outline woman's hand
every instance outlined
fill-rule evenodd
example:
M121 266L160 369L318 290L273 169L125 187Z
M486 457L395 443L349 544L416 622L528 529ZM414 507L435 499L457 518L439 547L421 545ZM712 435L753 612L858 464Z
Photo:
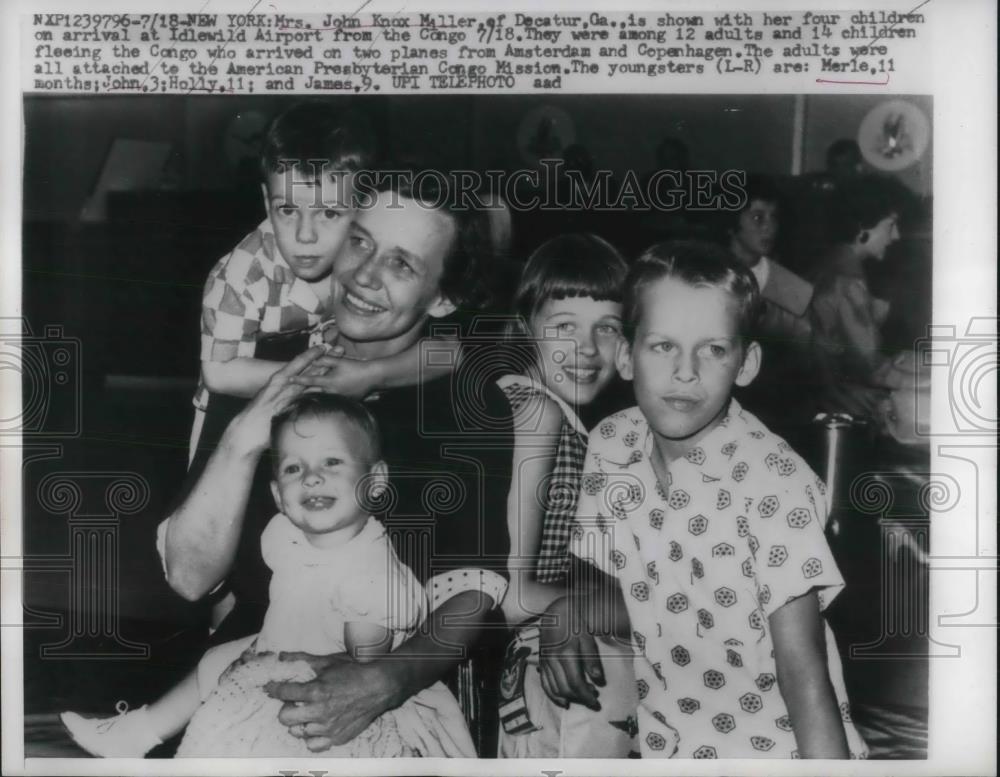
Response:
M381 714L398 705L395 691L376 663L358 663L345 654L318 656L305 653L282 653L280 658L287 661L300 660L306 661L318 675L314 680L306 682L280 682L266 684L265 691L271 697L286 702L277 719L287 727L293 736L304 739L310 751L321 752L333 746L345 744L359 735Z
M231 422L221 443L242 456L259 456L269 443L271 421L274 416L286 409L293 399L303 393L305 386L294 382L294 378L321 373L326 369L319 361L327 349L322 346L316 346L305 351L273 374L265 385L242 411Z

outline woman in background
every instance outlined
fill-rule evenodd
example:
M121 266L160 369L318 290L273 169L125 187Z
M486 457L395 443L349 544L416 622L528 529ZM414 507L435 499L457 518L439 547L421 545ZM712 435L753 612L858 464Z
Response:
M871 175L857 177L842 188L833 216L833 246L817 273L812 309L814 353L818 371L817 410L829 413L845 413L856 419L874 419L878 407L886 393L881 376L888 367L889 355L883 349L882 327L888 315L890 303L875 296L870 289L866 263L883 261L890 246L901 238L898 223L905 199L902 185L892 179Z

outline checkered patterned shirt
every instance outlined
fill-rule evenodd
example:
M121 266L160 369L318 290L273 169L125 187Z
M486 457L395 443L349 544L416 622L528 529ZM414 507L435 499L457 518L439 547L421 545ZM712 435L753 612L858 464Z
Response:
M579 493L580 481L586 455L587 433L585 428L567 404L556 397L545 387L526 377L517 376L521 380L503 388L515 415L527 402L545 397L556 401L563 413L552 473L547 483L542 534L536 566L536 580L545 583L559 581L565 577L569 557L568 546Z
M215 265L209 275L203 294L201 336L201 361L226 362L239 357L254 357L258 337L263 334L273 334L314 327L328 314L310 284L296 276L277 250L273 229L269 220L265 220L230 253ZM203 411L207 406L208 390L201 378L193 404Z

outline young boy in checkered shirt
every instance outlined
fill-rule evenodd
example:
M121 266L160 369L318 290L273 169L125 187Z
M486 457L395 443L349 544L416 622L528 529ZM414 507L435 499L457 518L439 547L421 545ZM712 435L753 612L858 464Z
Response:
M591 634L612 634L632 644L639 699L638 730L642 757L864 758L866 747L851 723L836 643L821 613L844 585L823 533L827 512L824 485L798 455L732 398L733 386L747 386L759 369L762 351L750 335L759 304L759 291L751 273L720 248L698 243L664 243L649 249L629 271L623 305L623 337L616 360L620 374L633 383L638 406L609 417L590 435L571 546L581 569L567 595L549 608L540 646L542 684L553 699L596 707L604 675Z
M211 394L253 397L283 364L257 357L258 340L263 336L312 329L310 345L336 342L335 322L330 315L334 261L351 236L356 173L370 168L374 156L371 130L357 117L348 117L322 100L295 104L272 121L265 137L261 155L262 189L267 217L210 271L203 295L201 337L201 376L194 402L196 410L189 455L193 460ZM397 356L365 362L341 357L334 351L317 362L339 394L361 399L377 388L409 384L449 371L448 365L421 369L419 348L415 347ZM457 347L457 342L442 340L443 347Z

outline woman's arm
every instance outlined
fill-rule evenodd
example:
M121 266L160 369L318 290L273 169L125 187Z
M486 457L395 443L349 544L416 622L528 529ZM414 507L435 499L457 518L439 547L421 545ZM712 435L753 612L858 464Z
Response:
M456 369L461 352L461 341L457 339L437 338L427 338L419 341L401 353L369 362L375 369L373 376L373 390L390 389L415 385L449 375Z
M565 591L565 586L548 586L534 581L541 541L545 511L539 497L546 480L552 473L562 420L562 411L550 398L538 396L525 401L513 412L515 435L511 484L507 502L507 522L510 541L509 569L510 583L502 604L502 609L509 624L514 625L541 614L555 598Z
M308 350L276 372L248 406L230 423L200 478L177 510L167 518L164 559L169 585L184 598L194 601L211 591L228 573L235 557L249 493L259 458L268 446L271 418L304 390L289 379L307 369L323 351L322 346Z
M836 698L828 672L824 624L816 592L812 591L780 607L769 618L774 646L778 684L791 719L799 752L802 758L849 758L849 752Z

